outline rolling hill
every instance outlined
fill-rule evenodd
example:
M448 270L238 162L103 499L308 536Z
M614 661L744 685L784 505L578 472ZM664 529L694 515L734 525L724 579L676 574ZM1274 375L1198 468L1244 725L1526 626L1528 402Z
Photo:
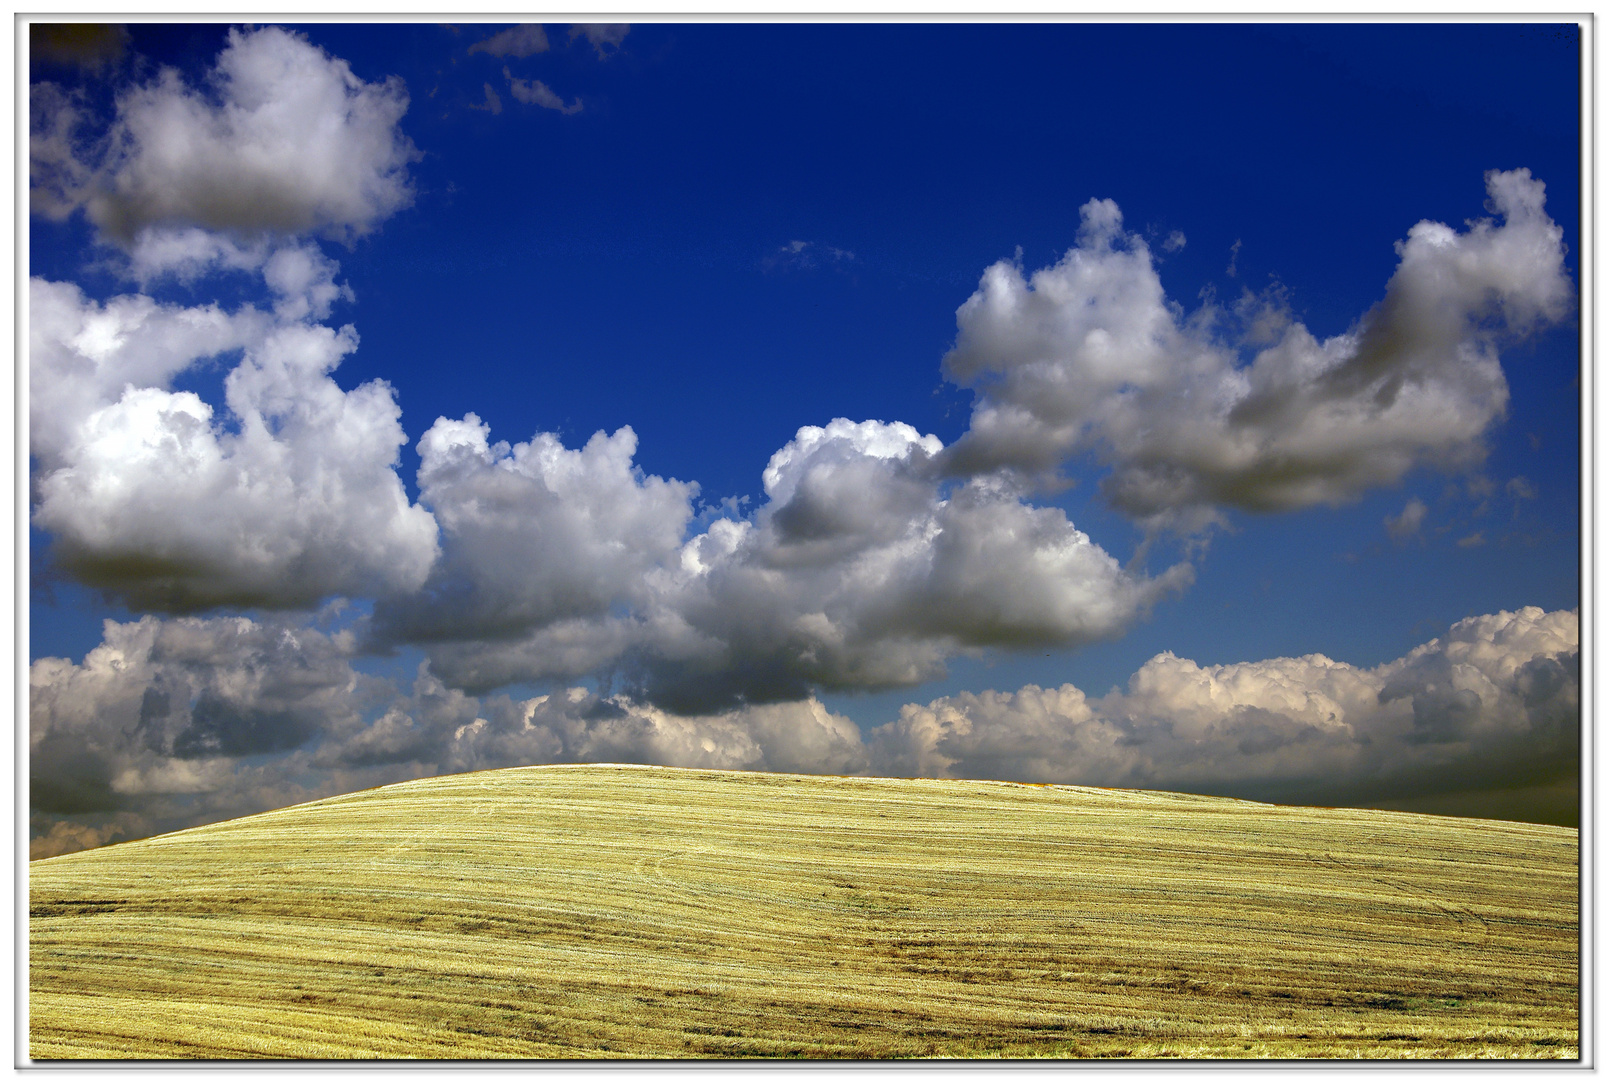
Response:
M1579 1021L1578 832L1569 828L1373 811L1302 808L1154 792L980 782L802 776L624 766L544 766L430 778L30 864L30 1053L33 1058L891 1057L896 1056L1577 1057Z

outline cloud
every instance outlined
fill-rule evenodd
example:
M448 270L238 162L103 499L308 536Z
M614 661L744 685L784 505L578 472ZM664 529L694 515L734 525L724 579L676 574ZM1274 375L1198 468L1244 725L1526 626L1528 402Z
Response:
M1093 700L1074 687L963 694L902 708L900 719L870 733L874 770L895 775L983 778L1188 791L1290 802L1358 805L1434 794L1550 784L1575 778L1578 768L1578 620L1575 612L1526 609L1461 620L1446 635L1376 669L1358 668L1317 655L1205 667L1169 653L1157 655L1132 676L1127 690Z
M1537 494L1535 486L1523 476L1516 476L1506 483L1505 491L1516 499L1523 500L1535 498Z
M30 123L29 139L30 211L54 221L64 221L79 209L94 169L84 159L80 130L86 124L84 95L77 91L70 92L53 83L41 82L30 85L29 96Z
M768 500L750 520L717 519L683 542L694 487L635 473L630 431L595 435L582 451L567 451L550 435L513 447L488 445L486 428L472 416L461 422L440 420L420 443L422 500L436 512L445 536L442 562L422 593L390 599L376 608L377 640L425 644L435 672L450 685L480 693L513 682L597 672L616 676L636 697L687 715L806 698L814 688L853 689L910 686L942 675L947 657L989 649L1081 644L1118 635L1192 575L1184 563L1155 580L1130 574L1055 509L1028 506L1013 485L991 476L945 485L936 474L941 442L904 424L837 419L825 427L806 426L771 459L762 476Z
M472 413L459 421L439 418L418 442L420 501L434 513L444 539L444 555L419 594L381 602L376 614L381 636L392 640L435 641L506 639L570 620L603 617L618 605L641 605L649 599L649 573L672 560L682 545L698 485L643 475L632 462L638 440L629 427L608 436L598 432L579 450L567 450L555 435L541 432L523 444L489 443L490 428Z
M447 687L422 664L411 685L401 687L354 670L352 632L320 630L303 617L183 619L146 618L130 623L106 622L103 642L78 664L57 657L36 660L29 669L33 858L254 812L384 783L440 773L554 762L620 762L778 771L863 772L869 759L855 724L813 700L758 707L702 717L680 717L623 697L604 697L580 687L523 700L500 697L481 700Z
M1184 249L1187 243L1187 238L1181 230L1173 230L1168 235L1161 246L1167 252L1173 253Z
M263 239L247 242L195 227L181 228L150 228L142 230L129 249L126 274L144 288L157 281L169 278L189 285L206 276L232 272L260 273L271 246Z
M630 24L573 24L569 31L569 39L573 42L579 37L583 37L594 47L599 59L604 59L621 45L630 30Z
M268 317L252 308L229 315L216 305L190 309L160 304L145 295L116 296L102 304L86 298L76 285L34 278L29 283L30 452L46 472L62 465L82 437L82 429L93 413L118 399L125 386L166 386L175 375L204 359L244 347L267 333Z
M493 57L505 57L522 58L547 51L550 46L541 24L523 24L509 28L471 45L468 53L484 52Z
M188 283L224 272L260 274L273 300L272 314L247 306L228 314L216 305L190 308L157 303L146 295L115 296L103 303L87 300L75 285L35 279L30 283L30 444L34 523L53 532L52 561L85 583L116 594L136 609L197 610L224 602L302 607L339 591L405 588L421 580L434 554L435 526L423 511L409 506L393 467L402 437L390 391L378 382L343 395L327 374L357 342L351 331L304 325L352 293L334 280L339 267L308 241L240 240L192 227L142 230L128 254L125 272L145 285L166 278ZM197 394L170 392L172 379L239 353L243 358L225 381L228 418L221 422Z
M761 261L764 270L812 270L823 266L841 268L846 263L855 262L856 256L854 252L813 241L794 240L780 247Z
M334 279L340 266L310 243L280 245L266 257L261 271L266 284L275 295L274 312L277 318L286 321L321 320L329 317L333 303L338 299L355 300L351 290L346 284L337 284Z
M528 104L536 104L542 107L558 111L566 115L571 115L581 111L584 106L578 97L569 106L543 82L536 80L529 81L515 78L505 66L504 74L510 85L510 93L518 101Z
M747 708L713 716L682 717L624 698L601 698L580 687L565 692L487 708L475 722L455 729L451 757L455 768L493 768L519 762L612 762L779 772L847 773L864 770L868 760L857 727L845 717L830 713L816 700Z
M364 690L349 664L350 634L328 634L283 620L256 621L242 618L160 620L149 615L134 623L106 622L103 642L78 665L61 658L36 659L30 667L30 798L35 810L59 814L129 811L230 788L236 781L232 759L296 749L329 727L356 715Z
M1165 295L1144 241L1125 232L1115 203L1094 199L1083 207L1079 243L1056 264L1025 277L1020 266L1004 260L987 269L978 289L958 311L958 338L943 362L949 379L978 391L969 431L948 452L949 470L962 476L1009 467L1053 484L1060 466L1085 455L1110 468L1101 488L1113 506L1144 524L1199 529L1227 506L1259 512L1343 504L1422 465L1459 469L1483 460L1485 434L1507 407L1508 388L1497 357L1502 345L1570 314L1574 292L1564 270L1562 232L1544 211L1544 185L1524 169L1486 175L1491 208L1503 221L1472 220L1464 232L1423 220L1396 246L1401 259L1382 300L1344 333L1320 342L1288 315L1273 323L1270 305L1258 305L1258 334L1271 342L1243 363L1232 335L1238 314L1207 306L1188 319Z
M119 296L101 304L85 298L76 286L34 279L30 284L30 398L33 522L53 534L52 559L85 584L114 593L136 610L195 611L218 605L309 606L330 595L381 595L419 587L436 556L436 525L427 511L410 504L395 469L404 438L391 388L379 380L342 392L330 373L357 344L356 332L296 321L330 299L330 265L314 250L288 246L265 258L262 272L281 297L276 318L248 306L230 315L216 306L189 308L158 304L147 296ZM243 355L224 380L227 422L194 392L168 390L172 378L201 361L235 349Z
M47 166L34 172L35 205L58 217L80 204L106 237L127 248L143 229L197 227L245 234L319 232L342 238L362 235L413 200L406 167L418 154L397 126L409 102L401 79L365 84L345 63L284 29L246 31L232 30L204 91L187 87L177 70L163 69L153 81L120 94L111 130L77 154L71 137L83 120L82 110L58 89L33 86L34 151Z
M501 99L489 83L484 83L485 97L484 105L471 105L470 108L482 111L487 111L495 115L501 114L502 108Z
M1175 790L1304 804L1419 806L1467 813L1523 805L1551 820L1573 820L1580 716L1577 613L1526 608L1459 621L1445 635L1377 668L1359 668L1316 655L1213 666L1161 653L1134 673L1126 690L1093 699L1074 686L966 693L902 707L899 718L868 733L811 699L680 716L626 694L602 694L579 686L525 699L473 697L446 685L423 663L407 686L356 672L353 632L320 629L307 617L107 621L102 644L77 664L56 657L30 666L31 799L35 857L426 775L557 762L619 762L786 772L971 778Z
M1402 512L1396 516L1390 516L1384 519L1384 524L1389 535L1395 539L1405 539L1419 534L1428 510L1425 504L1418 498L1412 497L1406 504Z
M273 297L273 312L284 321L328 318L336 300L354 300L351 288L334 280L341 266L308 240L269 240L261 237L247 241L193 227L178 229L144 228L136 238L123 265L111 264L146 290L155 282L176 281L189 286L222 274L243 273L261 277Z

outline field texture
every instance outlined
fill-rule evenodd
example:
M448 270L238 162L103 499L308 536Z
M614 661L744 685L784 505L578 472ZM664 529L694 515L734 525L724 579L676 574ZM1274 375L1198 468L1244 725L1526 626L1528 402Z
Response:
M1564 828L1381 812L1284 807L1172 794L978 782L815 777L612 766L550 766L434 778L30 864L30 1045L33 1058L902 1056L1575 1057L1578 1052L1577 831Z

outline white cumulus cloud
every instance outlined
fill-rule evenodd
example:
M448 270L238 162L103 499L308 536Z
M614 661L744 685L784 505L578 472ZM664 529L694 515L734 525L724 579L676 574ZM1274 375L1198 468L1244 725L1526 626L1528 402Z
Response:
M947 657L986 648L1086 643L1122 633L1162 595L1190 579L1184 563L1158 580L1132 576L1056 509L1029 506L1014 487L990 476L948 486L937 477L941 442L904 424L837 419L824 428L806 427L772 458L762 477L768 499L750 522L719 521L685 547L681 569L664 590L657 636L638 656L643 689L656 699L683 709L703 712L722 704L803 698L811 687L842 689L913 685L942 675Z
M81 205L107 238L127 247L146 228L194 227L245 234L319 232L343 238L362 234L413 200L406 168L418 153L398 126L409 100L401 79L366 84L343 59L334 58L293 32L271 27L252 31L233 30L204 87L189 87L177 71L164 68L154 80L121 93L112 127L100 136L77 133L83 110L56 88L32 87L35 205L58 217Z
M137 609L191 611L222 604L303 607L331 595L374 595L418 588L437 555L436 525L428 512L410 503L395 470L404 436L390 387L377 380L343 392L330 373L358 345L354 330L270 318L250 307L229 315L217 307L185 308L158 304L144 296L117 297L103 305L87 299L74 285L31 281L30 352L34 523L53 534L52 558L86 584L113 591ZM299 314L318 302L326 276L317 254L290 247L269 257L264 270ZM167 389L174 376L206 358L237 348L243 356L224 379L226 419L193 392Z
M1562 231L1544 211L1544 185L1524 169L1487 174L1491 210L1500 220L1471 220L1464 231L1423 220L1396 246L1401 260L1383 299L1346 332L1322 341L1276 306L1255 304L1248 337L1266 343L1247 363L1217 328L1227 313L1205 308L1189 319L1165 295L1145 242L1124 230L1118 206L1110 200L1093 200L1084 206L1079 244L1055 264L1027 277L1013 261L996 263L958 313L958 338L944 365L950 379L979 390L970 429L951 451L950 468L963 474L1009 467L1046 479L1073 457L1088 454L1112 470L1101 486L1112 504L1138 520L1191 528L1213 520L1219 507L1278 510L1350 501L1370 489L1396 482L1417 465L1460 467L1482 460L1485 434L1506 408L1509 390L1498 360L1500 345L1569 314L1574 293L1563 267Z
M381 639L426 643L436 673L450 684L479 692L516 681L600 671L615 674L635 693L663 708L700 715L742 705L805 699L813 690L910 686L941 675L947 658L988 648L1084 643L1120 634L1164 594L1190 581L1185 563L1154 580L1128 573L1056 509L1033 507L999 477L945 483L935 469L943 445L905 424L837 419L825 427L807 426L772 457L762 476L768 500L750 520L718 519L684 542L693 487L634 473L630 432L595 436L582 451L567 451L550 435L513 448L488 445L485 427L473 418L438 422L421 442L420 491L444 528L443 562L422 593L390 600L376 610Z
M377 617L392 637L420 641L507 639L570 620L603 617L616 605L641 605L649 595L648 572L671 560L683 542L697 485L645 475L632 463L638 440L630 428L595 435L579 450L566 449L555 435L541 432L523 444L489 443L490 429L471 413L461 420L438 419L419 441L421 502L433 512L444 536L444 555L421 594L382 604Z

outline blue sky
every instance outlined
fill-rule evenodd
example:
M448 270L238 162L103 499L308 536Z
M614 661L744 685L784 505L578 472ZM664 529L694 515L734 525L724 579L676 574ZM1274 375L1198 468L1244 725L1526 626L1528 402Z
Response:
M96 842L408 773L613 753L669 763L911 772L1212 789L1302 801L1305 770L1284 757L1279 785L1245 762L1196 779L1162 760L1103 766L1068 749L917 744L901 707L1073 683L1116 725L1185 722L1138 697L1131 678L1163 652L1206 668L1320 654L1376 677L1463 621L1536 608L1572 622L1489 680L1501 698L1520 664L1567 655L1575 710L1579 508L1577 267L1581 248L1578 37L1575 25L649 24L620 28L308 24L273 30L140 23L100 35L34 30L32 653L82 681L107 617L160 635L247 619L254 631L320 635L353 706L230 697L226 660L185 683L148 642L146 683L101 689L157 735L115 752L35 818L36 832ZM175 316L216 303L235 328L133 387L197 397L218 440L242 434L224 385L278 327L356 329L328 375L342 394L384 379L399 415L376 405L346 429L403 445L368 472L319 433L266 413L284 461L334 453L374 508L262 526L304 555L242 569L221 538L259 510L198 540L220 499L185 501L172 478L113 513L102 496L120 466L95 458L84 411L40 423L58 354L40 346L42 282L78 288L63 320L143 295ZM1342 351L1375 320L1377 407L1411 387L1390 423L1322 377L1267 398L1270 420L1216 427L1169 402L1249 375L1293 326ZM636 437L609 517L600 473L516 496L455 458L473 412L494 444L552 434L554 461L626 426ZM905 526L945 539L1000 526L953 576L880 599L836 544L857 528L860 543L918 504ZM639 742L604 739L599 715L570 717L596 742L525 743L461 760L441 747L465 745L571 685L648 726ZM1360 764L1355 802L1566 783L1571 761L1512 782L1486 768L1426 783ZM752 528L725 585L672 593L661 579L718 516ZM812 707L827 715L842 760L773 749L745 710ZM296 120L266 144L228 111L269 108L210 71L249 50ZM1155 374L1111 383L1068 328L1085 302L1120 340L1113 363ZM96 739L44 690L36 663L34 723L61 750ZM1432 704L1404 699L1407 745L1493 750L1470 732L1437 736ZM351 753L393 714L435 734L412 750ZM166 344L133 340L102 380L106 408ZM1437 303L1461 309L1442 337L1414 344L1418 296L1453 275ZM1120 323L1163 318L1176 338L1151 359L1126 355ZM345 62L346 99L295 94L275 64L327 75ZM799 469L792 510L763 490L763 470L788 446ZM960 313L993 267L1019 307ZM431 719L419 679L426 661L463 716ZM717 728L758 751L672 751L671 727L701 747ZM1028 594L1019 607L968 592L996 571ZM422 436L443 437L437 487L422 490ZM456 526L505 496L510 517L483 533ZM1475 693L1486 725L1509 706L1465 685L1454 662L1450 694ZM1477 252L1478 218L1505 225L1517 242ZM320 108L347 109L340 137L320 143ZM356 552L393 510L386 554ZM1420 222L1444 223L1462 255L1437 238L1409 239ZM570 498L581 518L525 523ZM323 466L283 481L301 500ZM309 374L283 393L333 394ZM302 275L275 292L273 258ZM1064 559L1074 529L1091 543ZM810 610L824 588L844 603Z

